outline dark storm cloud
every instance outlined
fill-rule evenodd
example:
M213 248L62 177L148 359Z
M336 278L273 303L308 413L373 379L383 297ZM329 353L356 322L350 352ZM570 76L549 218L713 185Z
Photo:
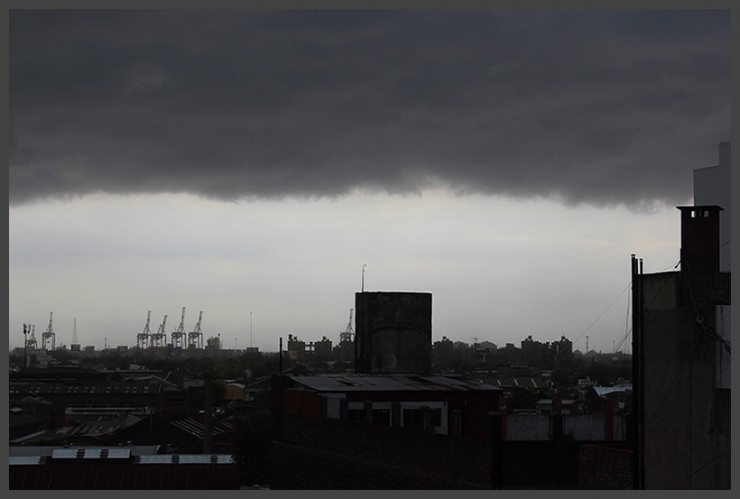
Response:
M568 203L629 204L680 203L691 197L691 170L713 164L719 141L728 140L730 124L730 16L724 11L519 11L10 11L10 202L19 203L42 197L93 193L186 192L226 199L248 196L335 196L359 187L409 193L436 181L457 191L529 197L556 197Z

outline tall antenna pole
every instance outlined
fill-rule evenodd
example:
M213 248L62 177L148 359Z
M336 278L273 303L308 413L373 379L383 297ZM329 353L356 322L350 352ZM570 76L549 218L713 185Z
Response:
M250 310L250 348L252 348L252 313Z
M363 264L362 269L362 282L361 291L364 292L364 282L365 268L368 266L365 264Z

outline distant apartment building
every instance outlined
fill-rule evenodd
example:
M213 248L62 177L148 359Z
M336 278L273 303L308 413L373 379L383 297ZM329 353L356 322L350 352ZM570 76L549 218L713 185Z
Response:
M523 364L532 365L537 365L544 364L551 365L561 361L573 359L572 342L563 336L559 341L545 343L534 340L531 335L521 342L521 356Z
M306 346L305 342L298 339L299 338L289 333L287 344L287 350L289 357L293 360L301 360L305 358Z
M453 358L453 342L445 336L440 340L433 343L433 360L435 366L448 366L452 364Z
M330 340L324 336L321 341L315 341L310 344L313 351L314 360L321 362L326 362L332 360L333 348L331 340Z
M324 336L321 341L315 341L307 343L292 335L289 335L287 345L287 351L290 358L295 361L302 362L310 361L321 362L327 362L332 360L333 354L332 342Z

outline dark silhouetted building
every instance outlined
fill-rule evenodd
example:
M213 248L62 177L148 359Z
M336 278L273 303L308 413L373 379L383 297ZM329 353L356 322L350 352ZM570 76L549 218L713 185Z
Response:
M635 401L638 425L636 487L648 489L730 489L730 391L719 383L723 352L729 352L729 342L725 339L719 307L731 305L730 272L720 272L719 251L719 224L720 206L681 206L681 271L643 274L640 264L633 258L633 292L636 300L633 328L635 332Z
M356 294L355 372L360 373L384 374L389 373L406 373L431 374L432 293L390 292L362 292Z

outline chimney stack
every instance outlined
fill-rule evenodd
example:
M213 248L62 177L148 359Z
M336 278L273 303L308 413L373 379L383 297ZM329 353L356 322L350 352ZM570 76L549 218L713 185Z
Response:
M719 222L721 207L714 205L706 205L702 206L681 206L677 207L681 212L681 243L680 258L682 271L719 272L720 268L719 261L719 244L720 240L719 229Z

